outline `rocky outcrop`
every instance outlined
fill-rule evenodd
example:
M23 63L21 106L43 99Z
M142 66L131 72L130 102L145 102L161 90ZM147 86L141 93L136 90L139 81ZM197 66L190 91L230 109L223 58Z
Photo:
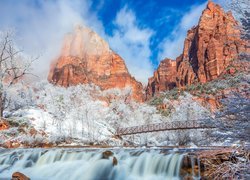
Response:
M73 85L81 84L92 83L99 86L103 90L114 88L120 88L131 87L133 92L131 97L140 102L143 99L142 84L138 82L130 75L123 59L117 54L110 49L108 44L100 37L94 32L86 27L82 27L78 26L73 34L68 34L64 41L64 44L61 53L59 57L56 61L52 63L50 72L48 78L49 81L54 84L66 87Z
M0 131L3 130L9 129L10 125L9 125L8 121L5 120L0 118Z
M16 172L12 174L12 180L30 180L30 178L25 175L24 174L19 172Z
M105 150L102 154L102 158L105 159L110 159L108 158L114 155L114 153L112 151L108 150L106 152Z
M116 166L118 163L118 161L116 157L113 157L113 161L112 162L113 166Z
M181 89L188 85L196 83L204 83L218 78L221 74L228 73L233 74L235 69L228 69L230 64L231 66L241 53L249 53L249 47L247 50L247 42L241 39L241 33L238 27L238 23L234 18L231 13L225 13L221 7L209 1L207 7L203 12L198 25L189 30L185 39L183 52L176 60L176 62L166 59L161 62L153 77L149 78L148 86L146 92L147 98L151 97L160 92L171 89L176 86Z
M173 88L176 87L176 72L177 74L176 67L176 61L174 60L168 59L164 59L160 64L158 68L154 73L154 76L150 78L149 79L148 85L146 91L147 98L149 98L162 91L168 90Z
M196 82L205 83L215 79L222 74L232 61L236 60L240 53L247 51L246 47L246 43L240 37L240 32L238 28L237 29L238 24L230 12L226 14L221 7L217 5L210 1L208 4L206 9L204 10L197 26L188 31L187 36L184 43L184 49L180 59L177 60L177 85L181 87L192 84Z
M244 168L245 162L249 162L250 158L249 156L249 152L248 148L244 148L244 144L240 146L234 147L227 147L210 150L207 150L199 151L195 153L200 161L200 173L201 179L225 179L225 169L231 169L233 164L236 169L236 170L232 171L228 171L226 174L227 177L230 177L230 179L249 179L249 168ZM249 166L249 164L246 165ZM237 173L240 172L242 173Z

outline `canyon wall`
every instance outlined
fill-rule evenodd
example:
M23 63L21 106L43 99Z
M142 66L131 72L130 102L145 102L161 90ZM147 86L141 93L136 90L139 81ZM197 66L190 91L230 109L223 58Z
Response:
M190 29L184 42L184 46L182 54L176 59L176 69L171 69L168 63L160 63L159 67L156 72L160 69L164 71L170 71L168 72L161 72L160 74L166 74L159 82L159 73L155 73L153 77L149 78L149 81L147 89L147 97L153 96L154 94L151 89L154 89L156 93L164 90L172 88L176 86L171 86L167 88L161 88L166 86L166 84L174 84L179 88L196 83L205 83L219 77L227 68L232 62L238 58L239 54L250 51L247 48L247 43L241 39L241 33L239 29L239 25L230 12L226 13L220 6L210 1L201 16L198 25ZM175 78L175 81L172 79Z
M164 91L169 90L175 87L176 87L176 72L177 74L176 67L176 61L174 60L169 59L165 59L161 61L159 66L155 72L154 71L154 76L150 78L149 79L148 85L146 91L147 98L153 96L158 93Z

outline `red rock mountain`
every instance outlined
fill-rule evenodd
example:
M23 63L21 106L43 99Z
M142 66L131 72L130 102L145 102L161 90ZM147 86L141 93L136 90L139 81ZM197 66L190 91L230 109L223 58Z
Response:
M169 90L175 87L176 87L176 72L177 74L176 65L176 61L174 60L169 59L165 59L163 60L162 60L158 68L154 73L154 76L150 78L149 79L148 85L146 91L147 98L153 96L159 92Z
M239 53L244 52L246 47L245 43L240 37L241 33L237 27L238 23L234 18L231 13L225 13L222 8L218 5L214 4L213 2L209 2L206 9L204 10L197 26L188 31L187 37L184 43L184 48L182 56L177 62L178 66L177 82L178 86L182 86L189 85L195 82L195 81L203 83L215 79L227 68L230 63L238 57Z
M232 61L236 59L241 52L246 52L247 50L246 42L239 37L241 33L237 27L239 23L234 18L231 13L225 13L220 6L210 1L201 16L198 25L189 30L185 39L183 52L176 60L176 70L177 74L175 76L173 68L169 68L169 63L161 63L158 69L166 70L170 69L168 73L160 73L163 74L168 74L172 76L174 74L173 78L165 76L159 83L153 83L157 81L159 73L154 73L153 77L149 79L148 89L156 89L156 91L166 90L158 87L164 87L168 84L173 84L173 79L176 76L176 85L179 87L183 87L197 82L204 83L215 79L223 73ZM149 90L147 96L153 95Z
M49 81L54 84L66 87L73 85L90 83L97 85L103 90L113 88L124 88L128 86L132 87L132 96L135 100L139 101L143 101L142 84L138 82L130 75L123 59L119 55L112 51L107 43L100 37L94 32L88 28L78 26L73 33L67 35L64 41L62 50L60 55L58 59L53 63L52 63L50 72L48 78Z

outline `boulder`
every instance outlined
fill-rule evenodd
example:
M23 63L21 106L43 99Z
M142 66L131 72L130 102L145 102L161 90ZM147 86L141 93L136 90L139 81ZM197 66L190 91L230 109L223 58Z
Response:
M102 154L102 158L105 159L109 159L109 157L113 156L114 153L112 151L108 150L106 152L105 150Z
M118 161L116 157L113 157L113 162L112 160L113 166L116 166L118 163Z
M30 180L30 178L19 172L16 172L12 174L12 180Z

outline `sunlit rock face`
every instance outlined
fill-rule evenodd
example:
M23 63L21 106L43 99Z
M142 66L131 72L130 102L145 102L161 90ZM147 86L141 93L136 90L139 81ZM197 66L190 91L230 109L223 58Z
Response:
M180 87L192 84L196 82L204 83L215 79L227 68L229 64L237 58L239 54L246 51L246 44L240 37L240 31L238 27L238 22L234 18L231 13L225 13L222 8L218 5L214 4L213 2L209 2L205 10L204 10L197 26L188 31L187 36L184 43L184 48L183 53L177 61L177 85Z
M168 90L173 88L176 87L176 75L177 71L176 70L176 61L174 60L169 59L166 59L162 60L159 66L155 72L154 73L153 77L149 78L149 80L148 85L146 90L147 98L149 98L160 92Z
M241 33L238 27L238 23L234 18L231 13L225 13L220 6L210 1L201 16L198 25L190 29L184 42L184 46L183 53L174 61L166 59L161 62L153 77L149 79L147 90L146 92L147 98L151 97L160 92L171 89L175 87L181 88L196 83L205 83L215 79L227 70L228 66L235 62L235 61L241 53L249 53L249 47L247 50L247 43L240 38Z
M54 84L66 87L83 83L92 83L99 86L102 90L113 88L120 88L131 87L133 92L132 94L132 98L138 101L142 101L143 97L142 88L142 84L138 82L130 75L123 59L119 55L112 51L107 43L103 39L90 29L85 27L78 26L73 33L67 35L65 38L60 56L58 58L54 63L52 63L50 72L48 78L49 81Z

